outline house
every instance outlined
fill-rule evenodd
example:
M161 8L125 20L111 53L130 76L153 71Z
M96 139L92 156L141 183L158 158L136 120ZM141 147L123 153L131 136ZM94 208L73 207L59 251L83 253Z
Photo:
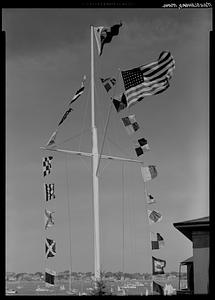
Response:
M185 293L204 294L209 294L209 217L204 217L200 218L186 221L177 223L173 223L174 227L187 237L193 244L193 257L181 262L181 265L187 265L187 270L188 286ZM178 291L178 294L182 294L184 291Z

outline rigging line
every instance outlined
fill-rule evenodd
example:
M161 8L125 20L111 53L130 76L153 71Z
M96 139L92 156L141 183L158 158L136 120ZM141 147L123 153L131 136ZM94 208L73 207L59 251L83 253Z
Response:
M149 235L149 241L150 249L151 261L152 259L152 255L151 240L150 232L151 232L150 228L151 224L150 225L148 214L147 201L148 197L147 199L147 193L146 182L143 181L144 191L146 199L145 205L146 207L146 212L147 224ZM154 277L152 273L151 291L152 296L153 294L153 285ZM152 272L153 274L153 269Z
M124 236L125 231L124 228L125 230L124 217L124 209L125 193L125 166L123 162L122 167L122 228L123 232L122 241L122 252L123 250L122 257L122 270L123 276L124 278L124 274L125 270L124 268L125 256L125 234Z
M87 104L85 105L84 116L83 118L82 131L81 131L83 134L84 128L86 125L86 115L89 103L89 88L90 82L88 83L87 92L86 98L87 100ZM78 148L80 152L80 148L82 143L82 139L83 135L81 135L79 143L79 147Z
M79 152L82 144L82 140L84 132L89 131L91 130L89 129L84 130L84 128L86 125L86 120L87 112L89 104L89 89L90 83L89 81L87 88L87 96L86 94L87 104L85 106L84 116L83 119L82 132L80 137L78 149L79 149ZM90 168L82 156L79 156L82 162L84 163L88 170L90 170Z
M97 176L99 168L99 167L101 159L101 154L102 156L104 144L107 131L107 128L109 123L111 110L112 108L112 103L111 101L109 107L108 116L106 122L106 123L103 136L102 144L99 157L96 173ZM114 92L115 92L116 85L115 84L113 91L112 97L114 96ZM118 71L117 76L116 82L117 82L119 74L119 73Z
M103 109L103 114L104 112L104 103L101 101L99 101L99 104L102 109L101 110ZM112 161L107 161L109 162L106 162L103 169L101 173L103 172L107 165L108 166L111 162ZM103 118L102 114L100 114L102 117L102 127L104 127L104 116ZM95 95L99 96L98 95L98 92L96 86L95 87ZM108 146L109 152L111 152L110 150L110 146L108 142ZM100 112L100 109L97 110ZM101 95L100 98L102 98Z
M129 154L124 152L124 149L123 149L118 145L111 139L108 137L107 138L119 151L120 149L120 152L124 154L126 156L131 159L133 159L133 158L130 154L129 152Z
M69 195L69 182L68 165L68 160L67 153L65 157L66 171L66 186L67 194L68 216L68 222L69 240L69 252L70 258L69 256L70 265L70 269L69 286L69 290L71 290L71 284L72 266L72 245L71 241L72 237L72 232L71 225L72 227L71 220L71 211Z
M92 184L91 183L92 190L91 204L93 205L91 205L92 211L92 218L93 230L92 228L93 236L93 248L95 251L95 239L94 224L94 203L93 198L94 194L93 187L93 175L91 172ZM93 161L91 157L91 168L93 171ZM94 272L94 280L96 275Z
M90 131L90 129L88 129L84 130L84 131L77 134L72 137L69 138L55 145L58 146L64 144L66 142L71 140L80 136L84 133L88 131Z

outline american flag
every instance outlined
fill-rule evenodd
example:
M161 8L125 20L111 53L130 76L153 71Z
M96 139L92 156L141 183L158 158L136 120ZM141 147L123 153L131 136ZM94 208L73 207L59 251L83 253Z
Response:
M162 51L157 61L129 70L125 71L121 71L125 89L125 94L127 101L128 107L138 101L141 101L145 96L149 96L161 93L169 87L169 80L171 79L173 72L174 67L175 69L175 62L170 52Z

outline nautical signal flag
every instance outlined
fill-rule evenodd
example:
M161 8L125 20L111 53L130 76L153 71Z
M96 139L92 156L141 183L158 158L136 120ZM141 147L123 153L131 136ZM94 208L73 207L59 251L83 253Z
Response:
M175 69L175 62L170 52L166 51L162 51L159 56L158 60L151 63L134 68L130 70L122 71L121 72L124 84L125 90L125 94L127 99L128 107L134 104L138 101L142 101L144 97L158 94L166 90L169 86L169 80L171 79L173 72L174 67Z
M52 184L47 184L43 185L45 186L45 191L46 201L48 201L55 198L55 194L54 190L55 186L54 183L50 183Z
M158 233L150 232L151 246L152 250L156 250L159 249L164 246L164 241L163 237L159 234L161 233Z
M160 295L164 295L164 291L163 287L159 284L157 282L153 281L153 295L155 293Z
M164 268L166 265L166 261L161 259L156 258L152 256L152 273L153 275L164 274Z
M54 131L46 145L47 147L50 146L54 146L55 144L55 139L57 134L57 130L55 131Z
M54 257L56 254L56 242L54 240L46 238L45 247L45 253L47 258L50 257Z
M46 208L45 210L45 217L44 215L45 223L45 229L46 229L53 226L54 224L53 216L51 216L55 213L50 211L49 212Z
M150 150L147 140L144 138L140 138L142 139L138 139L138 145L137 143L135 149L137 156L143 155L141 154L144 154L144 151L148 151Z
M43 165L43 173L44 177L48 174L50 174L51 170L51 160L54 158L51 156L47 156L49 157L45 157L42 159Z
M122 119L123 123L128 134L130 135L137 131L140 128L138 123L136 122L135 115L130 115L126 117L123 117Z
M53 286L55 281L56 271L51 270L47 268L45 270L45 281L48 285L52 285Z
M148 210L148 216L150 224L160 222L162 220L162 216L161 213L155 210Z
M109 77L105 79L101 78L100 78L103 85L107 92L109 92L116 83L116 79L115 78L111 78Z
M151 165L147 167L143 167L142 165L141 170L144 183L145 182L151 180L156 177L157 177L157 171L155 166Z
M127 101L126 97L124 93L120 94L120 95L113 98L112 98L113 100L112 101L115 108L117 112L119 112L127 107Z
M84 75L83 78L81 85L81 87L75 94L69 104L70 105L75 101L83 94L84 90L85 86L84 88L84 83L86 79L86 75Z
M94 27L94 32L97 44L98 50L98 55L101 56L103 51L104 44L109 43L110 43L113 37L119 34L119 29L122 25L121 21L120 24L117 24L110 27L98 26L100 27Z
M69 114L73 109L70 107L64 114L61 120L58 125L58 126L62 124Z
M152 204L156 202L154 198L151 194L147 194L147 204Z
M73 97L69 104L69 106L75 101L83 94L85 86L84 88L84 82L86 79L86 75L84 75L81 86L80 90L79 88L78 90ZM61 120L58 125L59 126L61 125L73 109L70 107L64 114Z

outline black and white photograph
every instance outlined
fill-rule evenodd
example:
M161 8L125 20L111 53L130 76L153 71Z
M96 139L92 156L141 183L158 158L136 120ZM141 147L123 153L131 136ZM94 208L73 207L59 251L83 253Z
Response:
M2 8L2 40L5 46L5 137L6 142L5 249L5 295L70 296L95 295L132 296L209 294L209 113L210 91L210 65L212 37L212 2L179 3L165 2L159 7L134 7L125 1L123 5L105 5L64 8Z

